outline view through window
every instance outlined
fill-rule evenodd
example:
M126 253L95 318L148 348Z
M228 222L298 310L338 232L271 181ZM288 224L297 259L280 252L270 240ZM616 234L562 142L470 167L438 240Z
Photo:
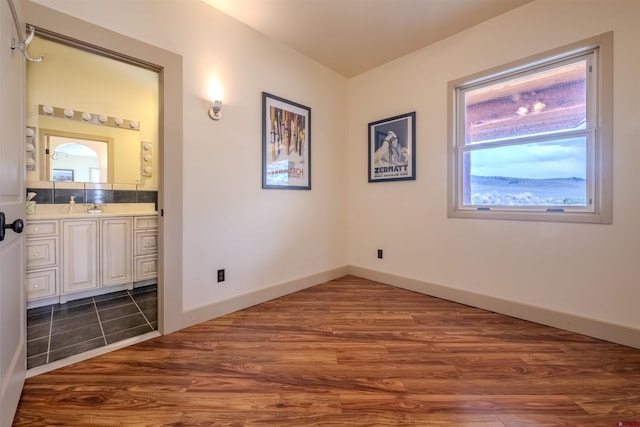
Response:
M587 89L588 59L581 59L576 62L474 89L463 91L465 110L465 149L463 154L464 188L464 205L485 206L497 205L558 206L591 206L587 181L592 178L588 175L588 152L592 147L592 127L587 128Z

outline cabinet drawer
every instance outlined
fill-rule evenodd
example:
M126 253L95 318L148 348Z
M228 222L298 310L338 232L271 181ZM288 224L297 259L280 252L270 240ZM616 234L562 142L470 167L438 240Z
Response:
M26 226L26 233L28 237L36 237L52 235L56 235L58 232L58 221L54 220L48 221L27 221Z
M139 229L143 229L158 228L158 217L156 216L147 216L143 217L135 217L135 224L134 228L137 230Z
M45 239L29 239L26 241L27 251L27 268L37 268L51 266L55 266L57 262L57 238L49 238Z
M47 297L54 296L57 294L57 283L58 269L51 269L49 270L45 270L26 273L26 295L28 300L30 300Z
M135 257L135 281L138 281L156 278L157 276L157 255L152 255L150 256Z
M153 254L157 253L158 249L157 238L157 232L153 231L136 231L135 236L135 256Z

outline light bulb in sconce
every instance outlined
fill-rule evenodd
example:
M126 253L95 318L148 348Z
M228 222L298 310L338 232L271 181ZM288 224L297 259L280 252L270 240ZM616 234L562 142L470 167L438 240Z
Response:
M220 120L222 117L222 108L223 90L222 86L217 79L211 79L208 84L207 91L207 99L212 102L208 110L209 117L214 120Z
M208 113L211 119L216 120L220 120L222 116L222 111L221 113L222 105L222 101L218 100L215 100L208 110Z

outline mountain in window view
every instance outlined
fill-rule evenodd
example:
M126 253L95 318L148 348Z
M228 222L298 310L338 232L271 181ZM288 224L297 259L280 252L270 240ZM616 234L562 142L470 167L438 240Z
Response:
M502 205L517 206L521 205L562 206L586 206L586 180L578 177L537 179L494 176L479 176L471 175L471 205Z

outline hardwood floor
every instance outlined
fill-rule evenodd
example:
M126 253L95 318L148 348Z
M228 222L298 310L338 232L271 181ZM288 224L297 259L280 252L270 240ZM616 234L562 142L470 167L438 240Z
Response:
M633 349L349 276L157 338L26 380L14 426L144 426L149 425L184 426L479 426L502 427L529 426L622 426L640 425L640 350Z

